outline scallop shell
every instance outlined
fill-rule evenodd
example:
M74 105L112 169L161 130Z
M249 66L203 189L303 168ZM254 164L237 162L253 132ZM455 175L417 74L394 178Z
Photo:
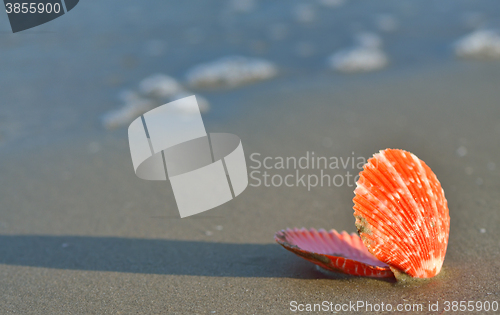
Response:
M394 276L388 265L380 261L368 252L358 235L345 232L339 233L334 230L329 231L312 229L308 230L304 228L300 229L295 228L280 231L275 234L275 240L286 249L317 265L331 271L339 272L351 275L372 277L379 278L389 278Z
M406 279L406 275L416 278L431 278L440 272L445 257L448 241L450 222L449 212L444 192L436 176L427 165L413 154L402 150L392 149L386 149L375 155L369 160L361 173L355 190L354 205L356 224L359 234L368 251L381 261L389 265L398 280Z

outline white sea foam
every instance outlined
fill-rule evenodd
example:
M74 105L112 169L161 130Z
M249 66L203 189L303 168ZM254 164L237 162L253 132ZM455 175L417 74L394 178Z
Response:
M388 58L382 48L382 40L376 34L368 33L361 33L356 38L357 45L353 47L339 51L330 56L327 61L330 67L338 71L347 73L360 72L365 72L378 70L384 67L388 64Z
M500 32L493 30L477 30L466 36L462 38L455 43L455 51L456 55L460 57L477 58L486 58L495 59L500 58Z
M210 107L210 105L207 99L199 95L195 95L198 105L199 109L201 113L205 113L209 111ZM171 97L170 101L173 101L193 95L194 94L188 91L183 91ZM179 107L185 105L184 103L179 103L177 109L181 112L185 114L194 114L198 113L196 111L192 111L191 107Z
M135 99L131 99L127 102L120 108L115 110L110 111L101 116L101 121L105 128L109 129L113 129L122 126L127 125L139 116L155 107L155 103L149 99L137 98Z
M163 74L157 74L148 77L140 82L138 92L130 90L126 90L119 93L118 97L123 104L121 108L109 111L101 116L101 121L104 127L108 129L116 128L130 124L135 118L156 107L172 101L192 95L192 93L184 88L178 81L171 77ZM208 100L200 95L196 95L200 111L204 113L208 111L210 107ZM185 114L196 114L187 108L179 107L178 110Z
M144 79L140 82L139 87L140 92L145 95L149 97L165 99L170 97L183 91L182 85L178 83L178 81L171 77L163 74L155 74Z
M235 87L255 81L263 80L271 78L278 74L277 67L271 62L266 60L255 58L251 58L240 56L229 56L210 62L197 65L190 69L186 74L186 79L188 84L193 87Z

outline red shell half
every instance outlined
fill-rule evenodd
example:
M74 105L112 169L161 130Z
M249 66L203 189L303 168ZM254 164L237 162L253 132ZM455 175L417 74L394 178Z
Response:
M414 155L406 151L394 149L386 149L375 155L368 161L360 175L355 191L354 204L354 214L359 234L368 251L380 260L388 264L395 275L399 280L406 275L417 278L431 278L440 272L445 257L448 241L450 222L449 212L444 192L436 176L428 166Z
M280 231L275 234L275 240L286 249L317 265L331 271L344 273L349 275L373 277L378 278L389 278L394 276L388 265L380 261L369 253L358 235L345 232L339 233L334 230L326 231L322 229L318 230L312 229L308 230L304 228L300 229L295 228Z

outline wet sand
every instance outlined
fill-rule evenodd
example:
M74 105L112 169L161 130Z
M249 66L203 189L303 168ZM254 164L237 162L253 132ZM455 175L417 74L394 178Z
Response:
M427 163L439 177L448 199L451 221L449 246L442 274L427 282L407 286L379 280L323 274L307 261L293 255L274 243L273 232L288 227L311 227L355 231L352 207L353 187L316 187L309 191L303 187L249 187L237 198L213 210L180 220L169 182L142 181L133 174L125 128L109 132L98 129L39 145L5 147L0 155L0 204L0 305L1 313L44 314L213 314L290 314L290 302L306 303L367 301L371 303L422 303L424 313L428 313L428 303L439 302L442 313L445 301L500 301L500 233L497 228L500 221L498 192L500 188L500 105L500 64L456 61L434 67L339 78L326 73L295 78L280 77L265 84L257 84L211 97L213 106L238 107L233 116L220 119L206 115L206 127L209 132L231 132L241 137L249 167L251 154L257 152L264 156L304 156L308 150L318 155L344 157L353 155L368 157L379 150L389 147L409 150Z

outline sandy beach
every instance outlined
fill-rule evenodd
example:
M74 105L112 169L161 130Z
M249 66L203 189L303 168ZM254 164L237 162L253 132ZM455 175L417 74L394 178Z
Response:
M281 92L270 85L249 88L259 92L243 101L242 107L258 106L263 109L244 113L224 124L206 124L209 131L223 130L241 135L249 167L249 155L256 152L266 156L302 156L308 151L329 156L350 156L352 151L367 157L382 148L395 147L413 151L432 167L444 187L449 204L451 221L450 243L442 273L427 283L406 286L379 280L341 276L324 276L311 264L286 251L273 241L274 232L287 227L314 227L355 232L352 204L352 187L316 187L309 191L304 187L250 187L236 199L213 210L181 220L168 183L141 181L132 172L125 130L103 131L87 136L63 140L40 147L13 149L1 155L1 188L2 212L0 246L2 312L59 314L76 313L149 313L190 314L290 313L290 302L307 303L363 301L374 303L431 303L457 300L498 301L499 236L496 227L499 218L497 209L498 169L490 169L500 152L495 144L499 134L498 79L484 80L483 77L500 78L500 67L473 63L452 68L433 69L388 77L368 78L361 92L358 85L347 82L337 85L323 77L309 78L309 87ZM330 148L321 144L325 136L334 140ZM462 158L456 153L461 146L468 150ZM300 82L289 82L291 86L308 86Z
M422 308L407 313L442 314L452 301L500 302L500 217L498 192L500 188L500 62L454 58L452 41L467 32L453 19L442 21L433 15L429 27L413 32L419 11L409 4L375 5L346 4L343 21L352 27L326 42L328 27L338 27L337 20L326 18L337 13L316 7L316 20L308 23L307 7L298 13L287 6L287 14L298 14L299 22L288 22L287 38L273 42L267 38L268 28L259 28L266 16L285 16L277 4L269 4L253 18L241 14L245 30L237 29L239 15L231 15L214 29L204 28L220 15L211 14L218 10L198 1L196 9L171 2L152 4L150 11L132 6L121 8L116 23L101 17L113 10L97 11L98 4L81 2L69 15L20 35L9 34L8 24L2 24L0 76L0 314L303 314L293 305L336 304L418 305ZM325 273L274 243L274 232L290 227L323 228L356 233L352 208L353 184L319 186L258 184L264 171L272 175L319 174L320 169L265 169L257 166L264 158L318 156L367 159L384 148L397 148L411 151L431 167L443 186L450 209L451 225L448 249L441 274L429 281L413 284ZM246 54L274 61L280 68L277 77L236 88L192 89L209 100L211 109L202 115L208 132L230 132L241 138L250 177L249 186L240 196L216 208L181 220L169 181L139 180L132 168L126 125L108 131L99 119L103 113L118 108L117 93L137 85L142 78L161 71L180 79L189 66L230 53ZM325 60L331 53L351 42L349 31L361 28L354 20L368 10L392 11L395 16L401 13L400 31L383 36L390 62L386 69L370 73L340 74L327 67ZM145 45L156 54L161 48L154 38L168 38L168 47L161 56L144 55ZM328 174L358 174L359 166L350 164ZM86 18L93 13L97 23L85 30ZM338 311L330 310L319 313L357 313L351 308ZM390 313L387 309L372 312L360 307L358 313ZM173 12L192 13L185 22ZM315 46L300 42L301 31ZM287 54L298 41L299 55ZM138 23L148 11L151 17L146 23ZM41 59L31 58L33 48L40 53ZM197 29L185 26L198 20ZM280 23L272 31L280 36ZM460 13L469 6L461 2ZM490 19L499 10L490 10ZM490 314L483 309L472 312Z

